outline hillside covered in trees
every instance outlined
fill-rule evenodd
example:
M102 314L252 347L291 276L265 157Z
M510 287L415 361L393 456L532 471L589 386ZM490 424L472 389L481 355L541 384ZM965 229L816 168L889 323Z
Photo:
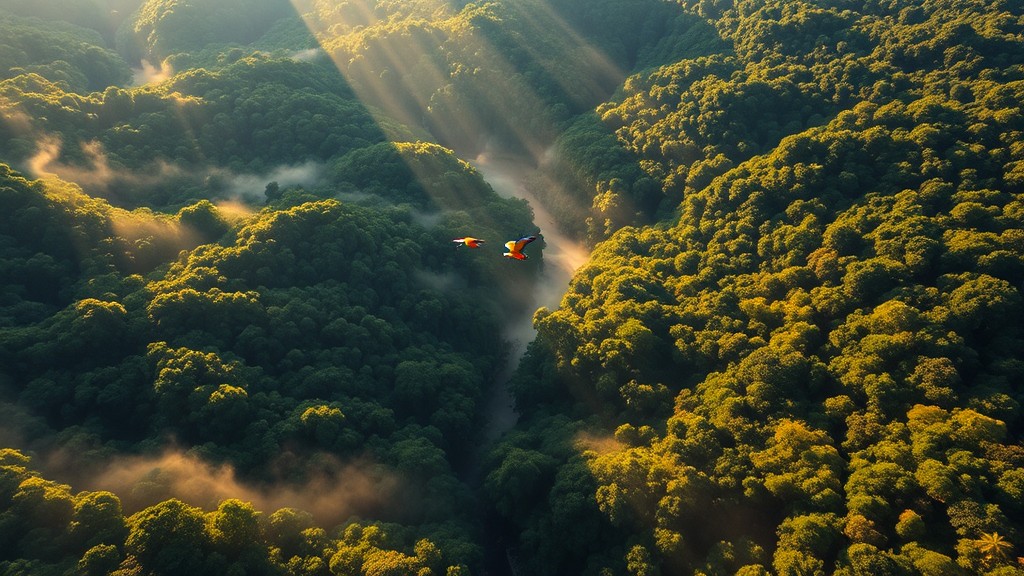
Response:
M1024 61L1024 7L1008 0L841 1L723 0L316 1L312 0L0 0L0 573L16 575L266 574L271 575L913 575L1024 574ZM524 263L500 258L502 241L539 231L529 203L497 193L472 162L497 155L531 167L521 181L570 234L594 247L557 306L532 310L527 295L545 281L542 241ZM488 436L491 400L511 364L516 424L495 440ZM508 326L530 313L537 333L521 360L511 355ZM481 249L455 249L450 240L467 234L490 240Z

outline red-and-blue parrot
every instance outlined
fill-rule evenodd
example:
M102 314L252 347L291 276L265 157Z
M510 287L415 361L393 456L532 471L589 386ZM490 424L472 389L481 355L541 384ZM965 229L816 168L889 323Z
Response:
M527 244L536 240L537 236L529 236L509 241L505 244L507 251L502 256L519 260L524 260L528 258L522 251Z
M456 243L456 247L467 246L470 248L477 248L485 242L485 240L467 236L467 237L458 238L453 240L454 243Z

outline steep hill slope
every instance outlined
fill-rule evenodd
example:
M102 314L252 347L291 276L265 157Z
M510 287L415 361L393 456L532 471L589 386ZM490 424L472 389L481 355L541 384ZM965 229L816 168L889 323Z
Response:
M619 100L599 107L602 121L661 184L674 214L655 227L623 227L597 248L557 310L542 310L535 316L539 334L515 384L523 428L496 451L486 488L533 573L553 574L602 568L639 574L883 573L890 574L1018 573L1021 479L1021 368L1024 265L1021 174L1022 16L1019 6L975 2L873 3L834 7L821 3L735 2L724 10L702 2L688 8L711 19L734 49L666 66L632 76Z

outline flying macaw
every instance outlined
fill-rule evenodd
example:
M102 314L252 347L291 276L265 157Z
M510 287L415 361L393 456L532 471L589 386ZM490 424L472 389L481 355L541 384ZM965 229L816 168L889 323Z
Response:
M528 258L522 251L527 244L536 240L536 236L521 237L517 240L508 241L505 245L508 251L503 254L503 256L520 260L524 260Z
M453 240L454 243L456 243L456 247L460 247L464 245L470 248L477 248L486 241L484 240L466 236L468 237L458 238Z

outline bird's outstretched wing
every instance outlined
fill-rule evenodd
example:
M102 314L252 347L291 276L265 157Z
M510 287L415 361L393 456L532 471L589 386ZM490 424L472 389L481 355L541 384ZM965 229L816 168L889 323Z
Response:
M486 241L484 240L466 236L468 237L458 238L453 240L454 243L456 243L457 247L465 245L471 248L477 248Z
M509 250L502 255L519 260L525 260L527 257L522 251L525 246L536 239L536 236L529 236L506 242L505 246Z
M524 249L526 245L536 240L536 236L530 236L526 237L523 237L515 241L514 240L515 251L520 252Z

